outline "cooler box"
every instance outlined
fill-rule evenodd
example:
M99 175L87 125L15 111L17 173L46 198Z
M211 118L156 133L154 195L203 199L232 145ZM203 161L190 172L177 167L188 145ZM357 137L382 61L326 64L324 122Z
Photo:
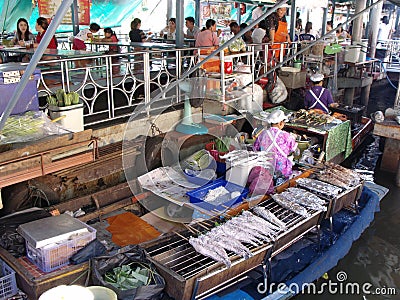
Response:
M22 66L17 63L8 63L0 66L0 115L4 112L7 105L11 99L11 97L25 70L26 66ZM38 111L39 109L37 82L40 77L40 70L36 69L30 79L22 93L18 101L10 114L21 114L27 111Z
M306 79L306 71L299 71L299 69L293 68L290 69L286 68L287 69L279 70L278 74L279 78L283 81L286 87L286 88L295 89L305 87Z

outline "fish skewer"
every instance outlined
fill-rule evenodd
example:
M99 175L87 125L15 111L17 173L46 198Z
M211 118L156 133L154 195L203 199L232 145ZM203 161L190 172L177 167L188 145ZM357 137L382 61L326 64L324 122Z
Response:
M256 214L281 228L281 230L285 231L287 228L285 223L277 218L272 212L265 208L259 207L254 207L253 210Z

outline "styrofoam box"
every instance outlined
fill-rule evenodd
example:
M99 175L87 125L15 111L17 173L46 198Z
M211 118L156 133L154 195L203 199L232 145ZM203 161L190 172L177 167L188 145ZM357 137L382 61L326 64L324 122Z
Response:
M244 165L235 166L231 168L229 162L227 162L226 169L227 169L226 176L226 180L230 182L238 185L243 187L246 186L247 181L249 174L251 170L256 164L255 162L251 162Z
M48 245L40 248L36 248L26 241L26 246L27 256L30 261L40 268L43 272L50 272L55 270L63 266L68 264L70 257L83 248L90 242L96 238L96 231L97 230L86 224L89 232L77 234L72 236L67 240L61 242Z

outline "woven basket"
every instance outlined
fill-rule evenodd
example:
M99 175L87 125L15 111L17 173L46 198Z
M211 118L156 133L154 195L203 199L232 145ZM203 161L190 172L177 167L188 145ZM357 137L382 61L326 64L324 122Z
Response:
M325 45L324 43L316 43L312 48L312 54L319 56L323 56Z

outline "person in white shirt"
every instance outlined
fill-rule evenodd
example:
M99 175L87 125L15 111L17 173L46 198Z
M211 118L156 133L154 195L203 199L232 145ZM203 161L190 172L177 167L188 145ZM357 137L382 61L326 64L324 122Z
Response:
M263 7L262 3L261 5L260 3L252 12L252 19L253 21L257 19L264 14Z
M386 41L390 39L392 33L392 29L390 23L389 25L389 20L387 16L383 16L382 21L379 27L378 36L378 41Z
M252 37L253 43L257 44L261 44L264 37L266 33L266 25L265 20L262 20L256 27L253 31L252 33ZM258 51L262 50L262 46L261 45L257 46L259 45L255 46L255 50Z

